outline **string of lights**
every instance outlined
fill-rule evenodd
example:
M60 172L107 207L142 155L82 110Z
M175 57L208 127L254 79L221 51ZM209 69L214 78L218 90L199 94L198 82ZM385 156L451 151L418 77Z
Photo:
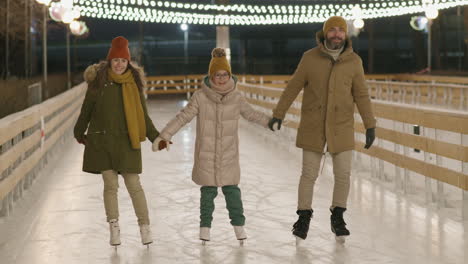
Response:
M444 9L468 4L468 0L430 0L367 2L356 4L326 4L300 5L245 5L241 4L227 5L198 4L180 3L164 1L130 0L103 0L99 1L81 0L74 0L74 5L78 7L82 16L87 17L131 21L140 21L156 23L162 23L222 25L259 25L282 24L299 24L321 22L325 21L328 17L335 15L343 16L346 20L369 19L419 13L427 8Z

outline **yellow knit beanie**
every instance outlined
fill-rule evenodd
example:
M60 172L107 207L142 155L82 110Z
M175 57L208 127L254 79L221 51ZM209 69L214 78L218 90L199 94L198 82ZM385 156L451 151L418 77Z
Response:
M323 31L325 35L332 27L338 27L342 28L345 32L347 35L348 31L347 24L344 18L340 16L331 16L323 25Z
M209 69L209 75L212 76L218 71L223 70L227 71L231 76L231 67L226 57L226 53L224 49L222 48L216 48L212 50L212 58L210 62Z

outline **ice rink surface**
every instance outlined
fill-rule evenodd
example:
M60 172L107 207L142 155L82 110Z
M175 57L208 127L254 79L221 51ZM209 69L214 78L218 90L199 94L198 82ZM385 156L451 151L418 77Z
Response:
M330 230L329 211L333 181L330 164L326 164L323 174L317 181L313 205L314 211L308 238L297 247L291 232L292 225L296 219L297 186L301 168L301 150L286 146L295 144L280 137L276 140L267 129L242 124L240 131L241 188L246 219L246 230L248 237L243 247L239 246L229 221L222 191L218 194L212 229L212 240L203 247L198 239L199 223L199 187L191 181L195 128L195 121L181 130L174 138L170 151L152 153L149 140L143 146L143 171L141 179L148 201L154 242L148 249L140 243L139 231L129 196L120 177L119 182L120 221L122 245L116 251L108 243L108 224L105 219L102 195L103 182L100 176L81 172L83 147L71 140L55 157L30 188L15 205L11 215L0 219L0 264L75 264L92 263L133 264L166 263L333 263L379 264L402 263L468 263L468 222L462 222L441 211L417 202L365 177L370 172L356 165L353 174L348 210L345 215L351 235L344 244L337 243ZM148 101L149 112L157 128L161 129L185 103L179 99L153 100Z

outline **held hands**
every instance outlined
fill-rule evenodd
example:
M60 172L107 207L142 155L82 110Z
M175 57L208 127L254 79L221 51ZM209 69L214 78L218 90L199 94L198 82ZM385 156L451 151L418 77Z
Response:
M282 119L280 119L273 117L273 119L272 117L268 123L268 127L273 131L275 131L274 128L273 128L276 123L277 125L277 130L280 130L282 122Z
M365 149L369 149L372 145L375 139L375 128L370 128L366 130L366 143L364 147Z
M152 151L155 152L162 150L165 148L169 151L170 145L172 142L171 141L167 141L161 138L162 137L157 137L154 141L152 145Z

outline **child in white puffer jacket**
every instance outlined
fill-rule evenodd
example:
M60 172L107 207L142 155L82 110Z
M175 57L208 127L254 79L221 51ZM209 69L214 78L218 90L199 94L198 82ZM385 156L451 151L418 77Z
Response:
M210 240L210 231L214 206L214 199L217 195L220 186L224 194L229 215L237 238L242 244L247 237L244 230L245 219L241 197L241 192L238 186L240 179L238 121L241 116L249 121L257 123L266 128L270 117L253 109L240 92L236 90L237 78L231 74L231 68L227 60L225 51L221 48L215 48L212 52L212 57L209 68L209 75L203 79L202 88L194 93L187 106L168 123L159 136L153 143L153 152L161 149L159 144L166 146L171 139L184 125L188 123L196 116L197 120L194 165L192 173L192 179L196 184L201 185L200 212L200 239L204 242Z

